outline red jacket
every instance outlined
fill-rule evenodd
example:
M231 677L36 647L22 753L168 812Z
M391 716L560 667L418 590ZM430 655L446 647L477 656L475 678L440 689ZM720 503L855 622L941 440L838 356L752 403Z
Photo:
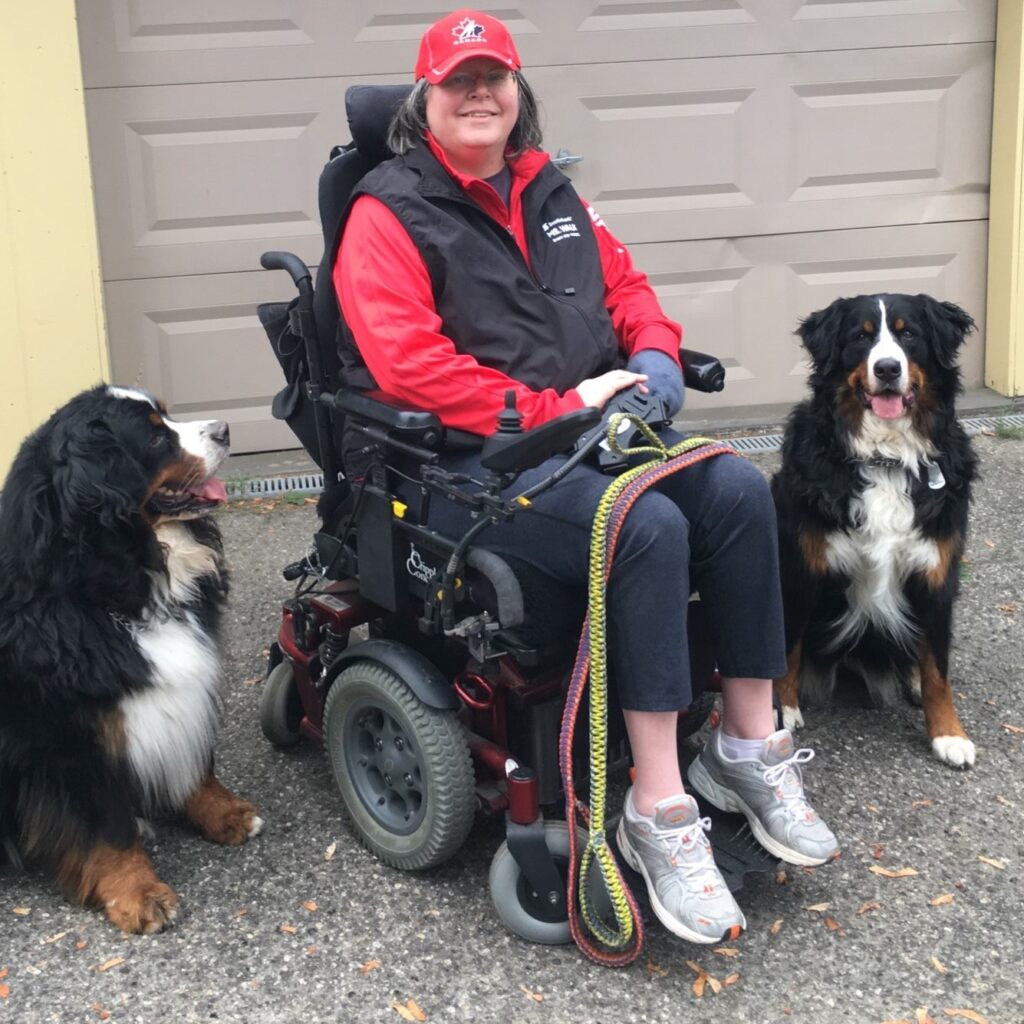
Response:
M353 205L332 274L343 313L366 365L381 389L418 407L435 411L445 425L483 435L492 433L507 390L514 390L527 429L583 405L575 388L558 395L552 388L536 391L456 350L454 344L439 331L440 319L435 309L429 273L415 244L392 212L376 198L363 195ZM682 328L665 316L644 274L635 269L625 248L613 237L597 214L584 203L594 224L605 285L605 305L622 348L627 355L642 349L659 349L677 360ZM511 210L487 182L455 172L434 140L427 136L432 152L469 197L513 235L524 258L528 258L520 199L523 190L548 160L547 154L531 150L509 164L512 173Z

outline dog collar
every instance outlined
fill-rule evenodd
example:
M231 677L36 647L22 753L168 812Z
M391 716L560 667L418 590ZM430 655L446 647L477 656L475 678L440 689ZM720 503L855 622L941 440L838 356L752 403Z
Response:
M883 455L876 451L870 457L853 460L865 466L888 469L906 468L905 463L899 458ZM932 490L942 489L947 483L938 463L928 460L925 464L928 486Z

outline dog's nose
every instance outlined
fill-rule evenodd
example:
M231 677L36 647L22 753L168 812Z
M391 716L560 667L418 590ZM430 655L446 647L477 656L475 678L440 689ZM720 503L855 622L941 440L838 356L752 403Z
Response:
M224 421L211 421L207 430L207 435L214 443L228 447L230 443L230 435L228 423Z
M895 383L900 378L902 370L900 361L894 358L885 358L877 361L874 366L874 375L880 383L887 384Z

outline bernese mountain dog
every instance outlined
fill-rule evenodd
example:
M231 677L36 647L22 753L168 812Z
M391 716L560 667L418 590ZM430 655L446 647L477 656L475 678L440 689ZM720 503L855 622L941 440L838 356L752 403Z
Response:
M787 421L780 469L771 480L778 518L789 672L775 683L787 728L803 725L799 696L821 703L859 676L875 705L891 705L904 695L922 705L933 754L950 765L967 768L975 762L975 750L955 710L948 673L954 600L957 594L976 456L956 416L953 402L961 389L957 353L975 322L959 306L924 295L882 294L840 299L803 320L798 333L811 358L810 397L795 408Z
M157 932L175 918L178 897L158 876L140 842L139 829L149 815L180 813L210 841L238 845L261 830L255 807L230 793L213 774L213 750L218 715L219 623L228 588L219 529L208 513L226 499L225 487L214 475L228 452L228 425L220 421L175 422L161 403L143 391L100 385L73 398L22 444L0 495L0 842L11 860L51 874L74 901L102 906L111 921L126 932Z

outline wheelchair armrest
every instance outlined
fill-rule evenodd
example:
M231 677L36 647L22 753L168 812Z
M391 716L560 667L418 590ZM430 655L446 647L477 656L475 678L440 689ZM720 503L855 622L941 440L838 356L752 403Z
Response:
M683 370L684 383L687 388L706 393L714 393L723 390L725 383L725 367L716 357L693 350L681 348L679 354Z
M365 391L347 389L336 392L333 401L334 407L356 421L375 425L383 428L391 435L407 443L434 450L441 448L446 432L435 414L414 407L379 390Z
M590 407L584 407L559 416L523 433L504 434L500 431L487 437L484 441L481 462L484 468L500 473L518 473L538 465L554 454L571 448L581 434L601 421L600 410Z

